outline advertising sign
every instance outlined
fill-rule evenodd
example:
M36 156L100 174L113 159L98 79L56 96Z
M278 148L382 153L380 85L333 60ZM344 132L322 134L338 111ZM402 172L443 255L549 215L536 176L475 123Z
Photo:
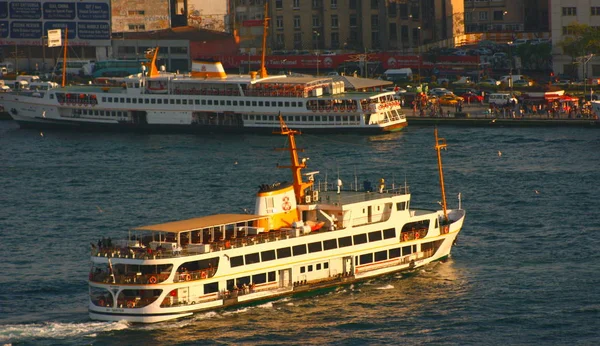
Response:
M111 31L110 20L110 0L93 0L89 1L73 0L0 0L0 45L31 45L38 46L43 44L43 37L56 29L61 29L64 36L64 29L68 28L69 46L110 46ZM62 45L62 37L58 40L52 40L48 35L49 43Z
M61 46L62 44L62 34L61 29L55 29L51 30L48 30L48 47L52 47Z

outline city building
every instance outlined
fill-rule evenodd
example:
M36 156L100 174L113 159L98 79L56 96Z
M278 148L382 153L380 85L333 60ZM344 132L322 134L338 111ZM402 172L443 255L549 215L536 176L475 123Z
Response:
M417 52L420 45L450 38L464 33L464 0L288 0L269 0L268 15L270 19L269 34L269 47L274 50L320 51L337 50L394 50L409 53ZM262 33L262 20L264 16L264 0L232 0L230 11L233 15L231 23L240 34L242 51L255 51L261 47Z
M600 0L551 0L551 30L553 45L553 70L556 75L565 74L579 78L596 76L600 76L600 59L594 57L589 60L584 58L575 63L573 57L563 54L562 50L558 44L564 40L565 36L569 35L568 26L574 23L585 24L594 27L600 27ZM582 57L590 53L583 51Z
M130 32L137 32L159 30L188 25L188 0L111 0L111 24L113 33Z
M465 24L465 29L467 33L508 33L512 34L525 33L536 33L549 31L549 23L548 0L464 0Z

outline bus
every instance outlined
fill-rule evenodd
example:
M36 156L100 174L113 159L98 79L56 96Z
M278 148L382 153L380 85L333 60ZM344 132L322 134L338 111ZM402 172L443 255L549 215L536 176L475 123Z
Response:
M99 61L95 63L92 76L93 78L108 77L123 77L128 76L133 74L137 74L142 72L142 63L148 62L148 59L132 59L130 60L111 60Z
M67 67L66 71L67 75L79 75L77 76L85 75L84 66L92 64L95 62L92 60L67 60ZM58 61L55 67L55 73L61 76L63 67L63 61Z

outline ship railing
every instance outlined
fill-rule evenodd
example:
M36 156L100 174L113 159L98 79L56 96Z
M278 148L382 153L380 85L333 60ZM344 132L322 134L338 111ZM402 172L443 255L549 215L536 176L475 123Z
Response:
M428 229L421 229L417 230L401 231L401 239L400 237L401 242L414 240L421 239L426 237L428 233Z
M333 184L329 184L323 185L319 184L320 197L317 203L337 204L338 205L374 200L389 197L408 194L409 190L408 186L401 186L389 188L384 188L381 194L377 191L364 190L360 191L344 190L343 189L339 195L334 189ZM320 188L325 185L324 189Z

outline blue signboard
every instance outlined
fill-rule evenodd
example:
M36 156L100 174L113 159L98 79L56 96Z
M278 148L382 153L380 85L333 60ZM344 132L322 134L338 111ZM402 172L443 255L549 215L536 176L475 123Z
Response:
M11 19L39 19L42 17L41 4L40 2L11 1L9 4L9 13Z
M8 18L8 3L5 1L0 1L0 19L3 19Z
M43 4L43 18L52 20L53 19L75 19L75 3L57 2L47 2Z
M43 42L42 37L47 36L48 30L68 28L69 37L69 44L76 46L110 46L111 31L110 26L111 15L110 10L111 0L0 0L0 46L9 44L39 45Z
M9 22L7 21L0 21L0 38L8 38L9 34Z
M79 19L84 20L110 20L110 12L108 4L104 3L77 3L77 14Z
M12 21L10 24L10 34L11 38L20 39L39 39L43 36L42 33L42 26L40 21Z
M48 30L58 29L62 29L61 34L64 38L64 29L68 27L68 39L71 40L76 38L77 31L77 27L75 22L66 21L62 22L54 21L48 21L44 22L44 33L48 33Z

